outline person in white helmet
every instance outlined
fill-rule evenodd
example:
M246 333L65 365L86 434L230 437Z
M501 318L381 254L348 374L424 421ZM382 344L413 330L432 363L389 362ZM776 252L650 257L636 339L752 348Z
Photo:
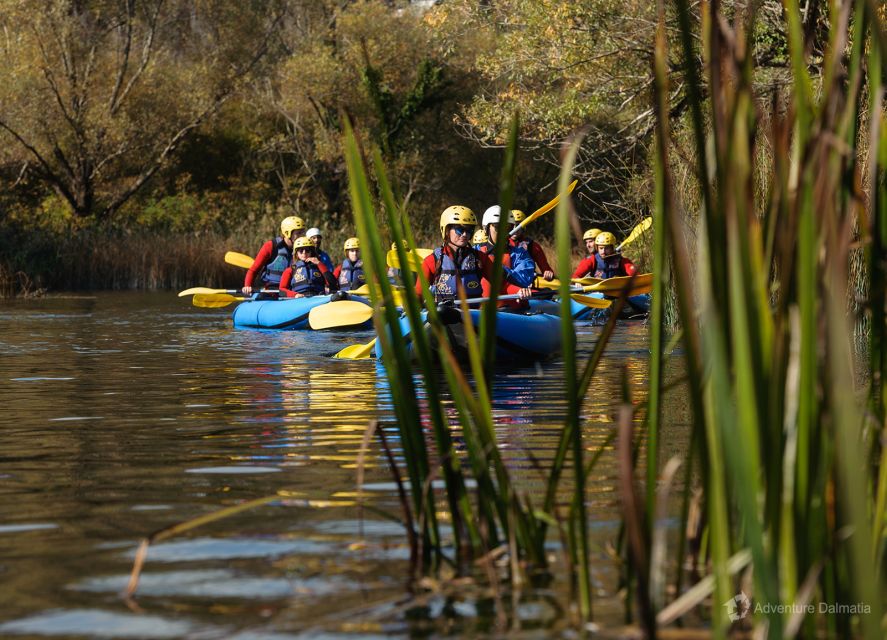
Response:
M311 239L315 246L317 251L317 257L327 268L331 273L334 269L334 266L330 256L324 251L323 251L321 246L322 242L322 235L319 228L311 228L307 230L305 236Z
M507 282L523 288L532 286L535 278L535 264L525 249L517 245L509 239L503 257L503 265ZM487 240L477 249L485 254L494 255L501 210L499 205L493 205L483 213L481 230L487 235Z

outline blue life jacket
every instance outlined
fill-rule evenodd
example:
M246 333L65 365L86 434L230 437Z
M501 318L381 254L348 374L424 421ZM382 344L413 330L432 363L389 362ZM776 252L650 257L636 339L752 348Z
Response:
M438 302L454 300L458 299L457 286L461 286L464 290L466 298L482 297L483 293L481 284L482 272L480 265L480 255L472 248L468 247L457 256L458 264L448 252L444 252L442 246L434 249L435 265L435 270L430 284L432 293ZM461 279L461 285L458 284Z
M524 248L518 245L506 245L506 254L509 258L510 266L503 266L505 273L506 281L514 285L524 288L532 286L535 279L535 263ZM495 250L495 243L488 242L482 246L481 251L486 254L493 255Z
M297 260L292 267L292 274L290 290L305 296L311 296L325 293L325 280L318 266L311 262Z
M349 259L345 258L342 263L339 277L338 279L340 290L346 291L359 288L365 283L365 277L363 269L363 263L361 259L354 263Z
M335 267L328 253L322 250L318 252L318 257L321 262L327 267L328 271L333 272Z
M624 266L623 259L620 254L614 254L604 259L599 253L595 253L594 257L595 261L595 265L593 277L600 279L605 279L614 277L627 276L628 274Z
M272 252L273 260L265 266L261 276L262 283L267 287L275 287L279 286L282 275L285 269L289 267L293 259L292 249L288 246L282 237L277 237L272 241L273 245Z

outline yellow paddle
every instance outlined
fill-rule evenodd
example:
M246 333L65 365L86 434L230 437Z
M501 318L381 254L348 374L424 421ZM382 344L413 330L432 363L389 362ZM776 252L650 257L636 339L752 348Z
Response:
M528 216L510 231L509 234L513 236L518 230L526 226L557 206L560 200L560 194L558 194L550 201L538 209ZM568 194L572 192L579 181L575 179L568 187L567 192Z
M653 222L652 217L647 217L640 222L632 231L620 244L616 246L616 251L619 251L627 245L633 242L652 226Z
M418 248L413 251L409 251L408 254L409 269L414 272L418 272L424 259L434 251L430 249ZM397 250L391 250L387 252L386 261L389 267L400 269L400 265Z
M648 293L652 290L652 273L636 275L633 280L631 276L616 277L603 280L594 278L582 278L572 279L572 283L582 286L584 291L592 291L615 295L619 295L628 283L631 282L631 288L628 295L633 296ZM560 283L556 280L549 281L537 277L535 284L537 288L558 288Z
M309 325L312 329L317 330L358 326L363 324L371 318L373 313L372 307L360 302L352 300L341 300L322 304L312 308L309 312L308 319Z
M228 251L224 257L226 263L243 268L248 269L252 266L254 259L247 255L238 252Z
M240 297L225 293L195 293L192 299L192 304L197 307L206 308L219 308L227 306L233 302L244 301L251 299L247 297Z
M350 359L354 360L359 359L365 359L369 358L377 341L378 338L375 338L366 344L356 344L348 346L341 350L332 357L342 359Z
M237 294L241 291L229 289L216 289L204 287L194 287L189 289L179 292L178 297L183 297L188 295L201 294Z

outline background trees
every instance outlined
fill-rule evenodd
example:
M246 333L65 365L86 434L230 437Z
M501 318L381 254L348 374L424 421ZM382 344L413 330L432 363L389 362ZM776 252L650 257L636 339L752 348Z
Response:
M243 250L266 235L281 212L300 212L316 224L346 235L353 230L345 189L341 144L342 113L349 114L365 144L381 148L400 194L408 199L419 234L434 238L437 211L460 202L482 210L495 200L504 131L515 108L521 112L521 146L516 205L529 210L549 199L564 139L580 130L585 136L577 168L579 215L586 223L624 233L648 212L652 188L648 160L653 121L650 97L654 4L608 0L447 0L438 3L392 0L8 0L0 5L0 222L0 264L29 242L35 227L65 232L99 224L122 231L239 233ZM778 0L759 3L755 36L761 109L777 103L787 79L783 8ZM827 29L827 14L816 0L807 0L801 7L814 71ZM684 134L683 60L670 58L670 112L678 145ZM694 192L693 148L674 155L676 177L684 176L688 196ZM743 16L744 4L725 3L727 15ZM533 234L546 236L549 222L543 219ZM707 54L698 42L698 63Z
M273 48L282 16L283 2L186 2L179 0L52 0L48 3L22 0L2 4L0 19L6 38L0 41L0 126L8 142L0 148L0 159L7 165L20 165L20 174L57 193L78 217L107 218L116 212L155 175L187 137L205 122L233 95L245 79L260 73Z

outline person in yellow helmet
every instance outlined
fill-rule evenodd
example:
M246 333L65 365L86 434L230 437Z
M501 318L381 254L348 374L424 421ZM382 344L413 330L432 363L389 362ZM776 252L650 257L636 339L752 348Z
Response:
M261 283L263 288L278 288L284 271L289 267L293 259L293 242L304 233L305 223L299 216L288 216L281 221L280 228L280 235L271 240L266 241L260 249L245 276L242 291L246 295L251 295L257 278Z
M295 239L294 245L295 257L291 267L286 268L281 277L280 292L282 297L307 297L338 291L338 284L332 274L320 260L317 255L317 249L313 241L305 236Z
M555 275L542 247L536 242L525 235L523 227L521 228L512 236L514 245L522 247L529 255L533 261L537 272L541 274L546 280L552 280ZM509 217L509 221L512 225L516 225L524 220L525 214L519 210L511 210Z
M363 263L360 257L360 243L357 237L352 237L347 239L344 245L345 257L340 265L335 268L333 274L337 281L341 291L348 291L359 288L365 284L366 280L363 268Z
M593 228L586 231L583 235L583 240L589 257L593 255L596 251L595 239L602 231L597 228Z
M464 292L466 298L487 297L490 292L490 285L496 266L491 255L480 253L471 246L471 238L478 221L472 210L465 206L455 205L446 208L441 214L439 223L443 243L425 258L421 266L425 278L429 285L437 303L452 302L458 299L460 290ZM503 278L502 293L518 293L525 297L530 297L530 290L506 283ZM415 287L418 294L422 294L421 279L417 279Z
M488 236L485 231L481 227L475 231L471 242L473 247L478 250L489 241Z
M596 236L595 241L596 252L581 262L573 274L573 278L581 278L589 276L601 279L633 275L637 269L631 261L615 251L616 239L612 233L602 232Z

